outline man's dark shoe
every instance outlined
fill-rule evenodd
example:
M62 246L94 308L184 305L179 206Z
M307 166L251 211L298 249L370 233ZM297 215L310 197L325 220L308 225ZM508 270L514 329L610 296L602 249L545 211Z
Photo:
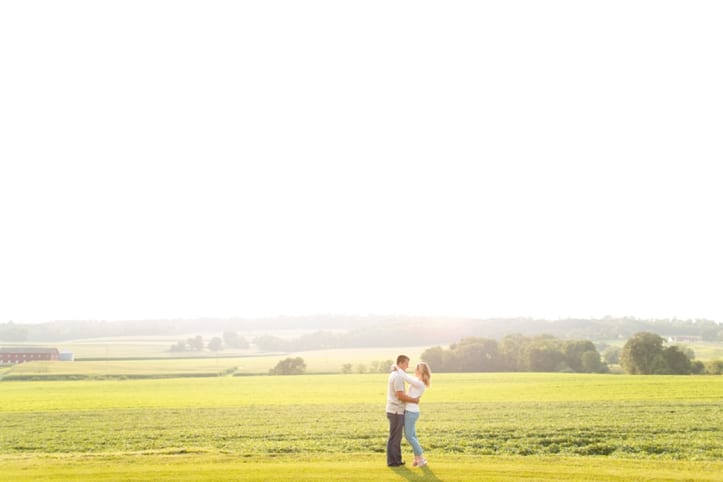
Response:
M389 467L397 467L405 465L405 461L402 461L402 462L394 464L388 464Z

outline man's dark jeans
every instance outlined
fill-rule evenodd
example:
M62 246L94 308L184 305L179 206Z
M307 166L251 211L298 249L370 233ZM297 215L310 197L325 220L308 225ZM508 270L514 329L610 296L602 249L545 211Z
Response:
M387 412L387 417L389 421L389 438L387 444L387 465L392 466L401 465L402 461L401 444L404 428L404 414L396 414Z

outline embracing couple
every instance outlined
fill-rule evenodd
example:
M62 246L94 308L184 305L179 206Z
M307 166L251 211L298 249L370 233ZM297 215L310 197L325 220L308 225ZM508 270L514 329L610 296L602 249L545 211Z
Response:
M389 377L388 382L386 412L389 423L389 438L387 444L387 466L396 467L406 464L402 459L401 446L402 433L412 447L414 454L414 467L424 467L427 463L423 456L423 451L417 439L415 424L420 415L419 401L426 388L430 386L431 372L428 364L421 362L416 365L415 378L406 373L410 359L404 355L399 355ZM409 384L409 392L405 388L405 382Z

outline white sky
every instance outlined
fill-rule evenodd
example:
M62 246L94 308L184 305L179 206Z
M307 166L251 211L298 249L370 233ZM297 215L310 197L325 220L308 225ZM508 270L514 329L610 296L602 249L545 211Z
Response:
M723 4L716 1L457 1L121 1L0 2L0 323L68 319L121 319L301 315L313 313L569 317L627 316L723 319L720 208L723 204L718 167L723 157Z

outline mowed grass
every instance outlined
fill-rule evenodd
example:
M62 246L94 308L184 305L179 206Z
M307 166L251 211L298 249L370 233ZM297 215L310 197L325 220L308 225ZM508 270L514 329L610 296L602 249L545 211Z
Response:
M424 396L418 432L430 463L429 469L388 469L384 462L387 422L384 413L386 375L314 375L279 377L261 376L141 380L17 381L0 383L0 459L3 469L0 479L15 480L510 480L721 480L723 453L723 377L656 377L525 373L521 374L434 374L433 386ZM403 449L411 461L411 448L404 442Z

